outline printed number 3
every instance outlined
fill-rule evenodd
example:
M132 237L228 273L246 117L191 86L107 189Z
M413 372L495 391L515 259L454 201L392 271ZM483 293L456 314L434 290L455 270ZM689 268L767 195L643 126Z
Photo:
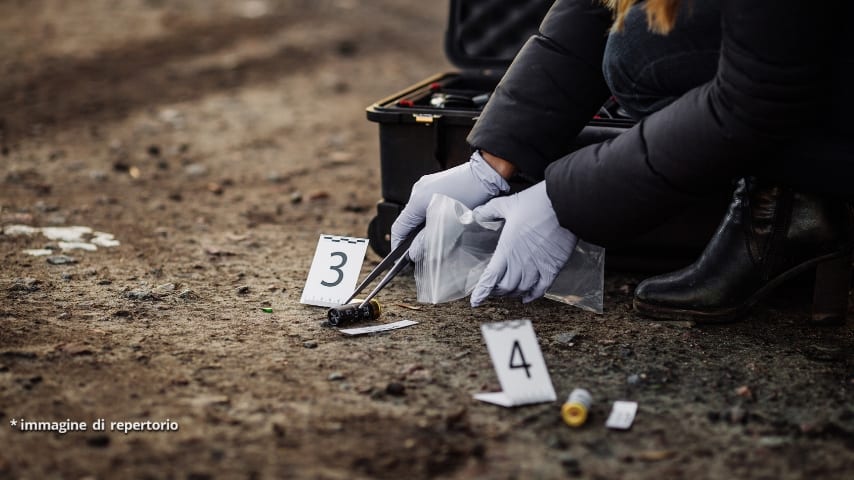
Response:
M329 268L337 273L338 277L334 282L321 281L321 285L328 287L332 287L336 286L341 283L344 277L344 272L340 269L346 264L348 257L344 252L340 252L336 251L331 253L330 256L333 257L339 256L341 260L339 264L334 266L330 266Z

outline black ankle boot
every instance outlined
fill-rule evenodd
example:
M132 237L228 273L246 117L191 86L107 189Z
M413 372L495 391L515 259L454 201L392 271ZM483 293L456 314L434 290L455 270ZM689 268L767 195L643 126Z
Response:
M688 320L705 323L733 321L746 313L748 309L783 282L812 267L817 268L812 317L815 322L836 324L845 322L852 264L852 220L850 208L845 203L794 192L785 188L760 185L754 180L746 179L739 182L728 212L699 259L693 264L681 270L645 280L635 290L634 308L643 315L661 319Z

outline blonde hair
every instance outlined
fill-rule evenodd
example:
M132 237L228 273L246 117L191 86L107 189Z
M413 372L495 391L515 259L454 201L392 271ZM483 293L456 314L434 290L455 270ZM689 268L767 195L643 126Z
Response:
M676 20L677 10L682 0L646 0L644 7L647 15L647 20L650 30L657 33L666 34L672 30ZM615 13L615 20L612 29L617 32L622 29L626 15L630 7L635 4L638 0L603 0Z

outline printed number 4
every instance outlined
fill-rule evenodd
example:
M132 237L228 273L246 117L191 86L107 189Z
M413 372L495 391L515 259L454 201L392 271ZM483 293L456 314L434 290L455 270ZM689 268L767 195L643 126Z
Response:
M530 370L531 364L527 363L524 356L520 345L518 340L514 341L510 359L509 368L512 369L520 368L524 368L527 378L531 378ZM518 351L518 356L521 362L520 364L516 359L517 353Z
M328 287L332 287L336 286L341 283L344 277L344 272L340 269L347 263L348 257L344 252L340 252L336 251L331 253L330 256L333 257L339 256L341 260L339 264L334 266L330 266L329 268L337 273L337 279L333 282L321 281L321 285Z

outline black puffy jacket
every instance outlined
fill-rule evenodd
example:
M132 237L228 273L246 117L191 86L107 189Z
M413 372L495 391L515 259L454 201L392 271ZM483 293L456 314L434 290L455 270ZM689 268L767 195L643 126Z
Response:
M854 44L852 37L854 10L850 1L811 2L800 0L721 0L722 38L717 75L709 82L690 91L665 108L649 116L618 138L569 153L571 141L609 94L600 67L612 14L597 0L557 0L541 25L540 32L526 43L503 78L468 139L473 146L510 160L527 177L546 180L548 193L562 225L587 240L606 246L649 230L712 190L719 189L736 177L763 173L796 187L849 199L854 198Z

